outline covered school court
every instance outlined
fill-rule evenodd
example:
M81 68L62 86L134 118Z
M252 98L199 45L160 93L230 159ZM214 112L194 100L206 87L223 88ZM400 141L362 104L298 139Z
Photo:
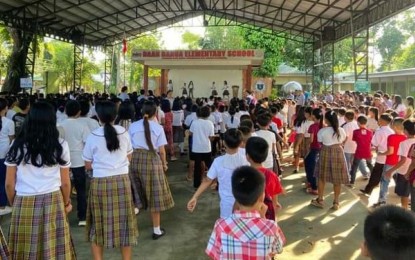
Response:
M343 186L341 198L341 207L338 211L334 212L329 209L332 202L332 194L325 198L326 208L322 210L308 205L312 197L304 192L302 181L305 175L303 170L298 174L287 174L292 172L292 168L286 168L282 182L286 190L287 195L279 197L283 208L278 221L287 238L287 244L282 255L278 255L278 259L288 260L301 259L306 260L310 259L343 260L355 259L364 260L359 255L359 247L363 237L363 223L368 211L366 206L369 202L366 197L358 195L358 189L364 185L364 181L358 178L355 191ZM138 216L139 237L137 246L133 248L133 259L142 260L164 259L169 260L199 260L208 259L204 252L210 233L215 221L219 215L219 206L218 193L208 189L201 197L194 213L189 213L186 209L187 202L191 197L194 191L192 184L185 180L187 169L183 156L180 160L170 163L169 178L171 190L176 204L174 208L162 214L162 227L166 228L167 235L156 241L152 241L150 216L148 212L140 212ZM77 227L76 208L74 204L74 209L69 215L71 232L78 258L82 260L91 259L90 244L86 242L85 227ZM104 258L114 260L121 258L117 249L106 249ZM1 218L0 223L6 237L9 227L10 214ZM389 202L398 203L398 199L393 193L393 187L390 188ZM376 203L378 189L375 189L370 199L370 204ZM331 185L327 185L326 194L331 193ZM76 202L74 196L72 202Z

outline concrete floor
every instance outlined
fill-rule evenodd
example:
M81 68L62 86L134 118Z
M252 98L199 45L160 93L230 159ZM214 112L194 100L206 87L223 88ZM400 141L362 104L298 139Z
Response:
M301 183L304 178L304 173L291 174L291 168L286 168L283 180L283 184L286 189L286 195L279 197L283 208L280 213L278 222L286 235L287 241L283 254L279 255L278 259L286 260L299 259L314 259L337 260L357 259L361 260L359 247L363 237L363 221L368 212L366 205L375 202L377 191L376 189L369 201L366 197L359 196L357 192L365 183L358 178L355 190L343 187L341 198L341 207L338 211L334 212L329 209L332 202L331 185L326 186L326 209L319 209L309 206L309 202L313 197L305 193ZM167 235L154 242L151 238L152 231L149 212L141 212L138 216L138 224L140 235L138 241L138 245L133 248L133 259L146 260L160 259L183 260L190 260L207 259L204 252L212 227L219 214L218 194L214 191L208 190L202 196L194 213L187 212L186 205L194 191L192 184L185 180L186 172L186 162L178 161L170 164L169 177L170 185L176 205L174 208L162 214L162 227L166 228ZM76 210L69 215L72 234L78 258L82 260L91 259L90 246L85 240L85 232L84 228L77 227ZM120 259L120 255L117 249L105 249L105 259ZM3 217L0 221L3 230L7 235L9 223L9 216ZM390 195L392 202L396 202L396 195Z

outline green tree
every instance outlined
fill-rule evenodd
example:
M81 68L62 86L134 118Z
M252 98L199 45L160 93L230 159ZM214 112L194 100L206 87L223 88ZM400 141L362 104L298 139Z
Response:
M388 71L392 69L392 62L394 58L400 51L402 47L406 40L402 32L397 26L397 22L393 20L391 21L387 21L382 27L382 34L377 40L377 47L382 57L382 63L380 69L382 71Z
M244 39L241 34L238 26L212 26L206 28L204 37L200 39L200 47L203 49L238 49L243 48Z
M411 44L403 49L394 59L392 68L395 69L403 69L414 68L415 66L415 58L414 60L415 54L415 44Z
M198 49L200 44L201 39L202 37L197 34L192 33L188 31L185 31L182 35L182 43L188 46L186 47L191 50Z
M273 77L277 75L279 66L283 60L282 53L283 47L285 43L285 39L276 34L269 30L264 29L260 30L260 29L253 27L249 28L243 27L239 27L240 33L244 41L243 44L243 48L250 49L263 49L265 53L263 63L260 68L254 71L254 75L260 77Z
M161 50L161 35L158 33L153 33L151 34L145 35L132 40L128 42L127 47L128 45L128 50L126 54L126 71L129 72L129 85L132 90L136 90L141 88L141 81L143 77L144 66L136 62L131 62L132 50ZM149 72L149 76L160 76L160 70L156 70L150 69Z

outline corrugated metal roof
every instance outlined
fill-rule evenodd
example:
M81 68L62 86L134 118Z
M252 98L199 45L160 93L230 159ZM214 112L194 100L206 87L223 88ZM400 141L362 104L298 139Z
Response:
M400 11L415 5L415 0L398 1L394 0L251 0L124 0L120 1L106 0L0 0L0 20L8 25L31 31L36 27L39 34L52 34L76 41L79 35L84 35L86 44L93 45L104 45L122 39L125 31L127 36L132 36L181 21L190 18L202 15L217 17L219 21L225 18L239 24L250 24L271 29L277 32L284 32L294 35L309 37L314 41L319 39L325 27L335 27L335 39L340 39L350 34L350 23L353 9L356 29L375 23Z

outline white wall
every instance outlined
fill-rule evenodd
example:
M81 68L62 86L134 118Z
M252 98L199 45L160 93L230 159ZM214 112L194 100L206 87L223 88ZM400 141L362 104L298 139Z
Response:
M211 94L211 90L212 82L215 82L216 89L219 95L222 96L223 88L223 81L226 80L229 86L228 90L230 94L230 97L232 97L232 85L239 85L239 91L238 96L242 98L242 70L197 70L177 69L169 70L168 77L169 80L172 80L173 84L173 92L174 96L181 96L182 92L182 87L186 82L186 86L192 80L194 85L193 92L195 98L200 97L209 97Z

